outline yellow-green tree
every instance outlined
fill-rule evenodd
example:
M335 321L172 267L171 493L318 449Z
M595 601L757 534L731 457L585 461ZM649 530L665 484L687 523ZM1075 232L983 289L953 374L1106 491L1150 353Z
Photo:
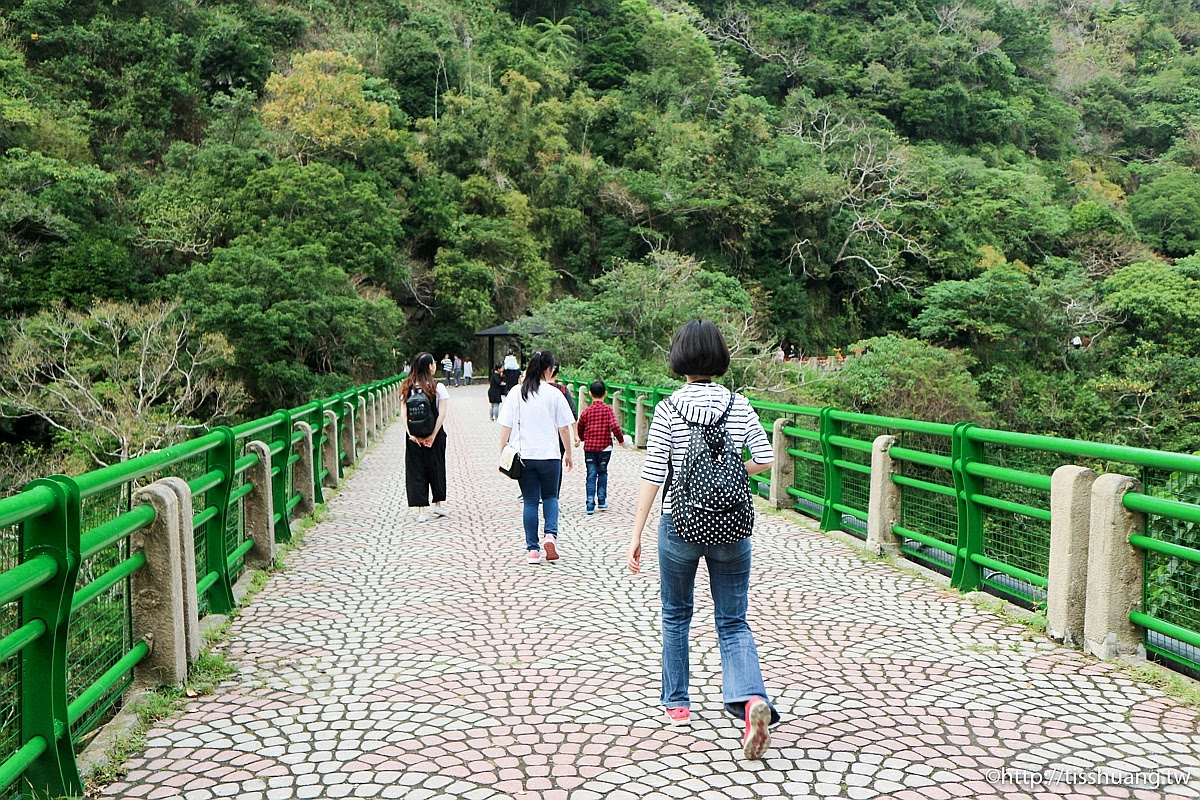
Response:
M375 139L389 139L396 135L389 127L390 110L387 104L369 101L365 93L366 78L361 64L351 55L330 51L314 51L296 55L292 61L292 71L289 75L272 74L266 83L267 99L262 108L263 123L280 133L286 154L303 164L315 155L338 152L357 157L367 143Z

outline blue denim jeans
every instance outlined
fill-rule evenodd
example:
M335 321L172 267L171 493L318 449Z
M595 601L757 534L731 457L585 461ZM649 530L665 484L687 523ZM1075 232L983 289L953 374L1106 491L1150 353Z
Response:
M594 511L597 503L602 506L607 504L607 489L608 465L613 451L585 451L586 477L586 508L588 512Z
M721 657L724 707L734 717L743 718L745 701L755 696L769 700L761 673L755 641L746 619L752 543L749 538L727 545L704 545L688 543L675 534L670 513L659 520L658 551L661 586L663 643L662 704L667 708L690 707L689 631L693 612L695 578L700 558L706 559ZM772 722L778 721L779 715L772 706Z
M538 506L542 504L545 521L545 533L557 537L559 510L559 490L562 462L557 459L523 460L524 469L518 482L522 492L524 504L523 519L527 550L539 550L538 521Z

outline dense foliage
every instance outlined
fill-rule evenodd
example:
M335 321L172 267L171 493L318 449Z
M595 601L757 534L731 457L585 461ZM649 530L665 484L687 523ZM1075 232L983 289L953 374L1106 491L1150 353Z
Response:
M589 374L662 380L661 353L673 325L693 314L716 317L735 341L735 380L793 398L902 414L971 417L1014 429L1191 451L1200 440L1200 92L1200 12L1183 0L1062 4L1033 0L824 0L697 0L215 0L200 5L167 0L0 0L0 315L11 334L21 317L85 310L97 303L177 302L197 338L219 334L228 345L206 369L245 388L250 414L391 373L416 349L467 351L474 330L531 313L550 327L549 341ZM854 352L867 339L869 353L828 382L754 358L783 340L808 353ZM50 440L29 407L0 408L0 440Z

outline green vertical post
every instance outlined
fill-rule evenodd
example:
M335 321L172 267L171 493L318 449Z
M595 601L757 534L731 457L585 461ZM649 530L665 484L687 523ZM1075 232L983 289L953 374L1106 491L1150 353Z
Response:
M20 604L23 625L40 622L46 626L41 638L22 649L20 656L21 744L25 744L39 737L47 743L45 750L25 771L25 778L37 796L81 796L83 792L69 729L67 651L71 607L80 565L81 500L78 488L71 478L56 476L32 481L26 488L46 487L55 494L54 509L23 523L22 564L45 555L53 558L58 567L54 578L24 595Z
M229 515L229 498L235 473L235 456L236 436L230 427L216 427L209 432L222 434L222 443L207 453L206 472L220 471L223 476L219 484L205 493L207 508L216 508L219 512L208 520L202 533L205 537L207 563L203 572L209 574L216 572L218 577L207 592L210 612L220 614L228 614L235 606L228 566L228 542L227 531Z
M842 435L842 426L840 421L833 419L831 415L837 409L827 406L821 409L819 420L819 441L823 462L824 485L823 506L820 524L820 529L825 531L841 529L841 512L835 509L834 504L842 504L842 479L840 471L833 462L840 454L840 448L833 445L830 440L831 436Z
M622 404L622 428L625 433L632 437L635 431L635 425L630 423L630 419L635 419L636 415L636 394L632 389L630 384L626 384L624 388L624 394Z
M321 474L323 470L323 446L325 439L325 423L323 413L323 403L315 400L306 414L306 420L313 429L313 452L312 456L314 491L314 503L319 504L324 502Z
M273 452L272 463L272 493L275 541L281 543L290 541L291 537L290 521L287 506L290 499L288 489L290 468L287 461L292 451L291 437L292 429L291 415L287 410L281 410L272 415L278 420L272 429L272 441L270 445Z
M968 433L970 429L980 427L974 423L960 423L954 427L952 435L952 473L957 502L957 533L956 556L951 578L951 585L962 591L973 591L979 588L982 578L981 568L972 560L971 555L982 553L984 533L984 510L972 497L983 492L983 479L969 474L967 468L968 464L985 462L984 444L970 440Z

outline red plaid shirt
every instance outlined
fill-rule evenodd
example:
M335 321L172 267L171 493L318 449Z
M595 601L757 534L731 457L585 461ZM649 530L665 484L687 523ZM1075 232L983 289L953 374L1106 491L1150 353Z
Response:
M601 401L595 399L588 408L583 411L578 420L578 435L583 442L585 451L603 451L612 445L612 437L615 436L618 442L624 444L623 432L617 422L612 408Z

